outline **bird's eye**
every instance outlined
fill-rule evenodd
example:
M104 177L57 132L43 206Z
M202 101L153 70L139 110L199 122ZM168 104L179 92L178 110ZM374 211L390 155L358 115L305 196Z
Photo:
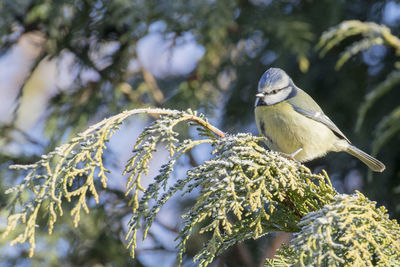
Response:
M268 94L270 95L275 94L281 91L282 90L289 88L289 85L288 87L278 88L280 89L275 89L269 92Z

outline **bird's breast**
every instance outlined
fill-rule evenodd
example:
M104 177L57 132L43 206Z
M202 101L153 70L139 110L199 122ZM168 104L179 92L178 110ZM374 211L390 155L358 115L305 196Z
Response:
M256 121L259 132L267 138L267 144L270 149L290 154L301 148L303 149L295 158L300 161L305 161L322 156L332 149L332 146L338 139L328 127L321 123L308 118L294 110L292 106L286 102L282 102L278 104L270 106L259 106L255 108Z

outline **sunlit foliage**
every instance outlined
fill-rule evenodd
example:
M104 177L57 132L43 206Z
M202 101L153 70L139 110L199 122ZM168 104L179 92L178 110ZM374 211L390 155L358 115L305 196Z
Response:
M131 199L132 213L126 238L133 258L136 246L137 232L143 230L144 239L157 214L169 198L181 191L183 196L195 189L201 189L195 202L183 216L183 224L178 237L178 264L182 262L188 239L195 233L211 235L204 247L194 258L200 266L206 266L233 244L252 238L256 239L272 231L298 232L292 242L290 255L302 263L331 263L341 259L341 263L371 263L375 254L379 263L399 260L399 225L394 221L388 221L385 208L377 210L360 194L351 198L336 193L326 174L312 174L309 169L276 153L265 150L259 143L264 139L247 134L227 135L210 124L204 116L190 110L184 112L161 109L140 109L127 111L104 120L48 154L43 156L40 161L29 165L13 165L14 169L26 171L25 179L18 185L6 191L15 195L10 207L11 211L3 238L15 231L19 233L10 244L30 242L30 257L34 252L36 227L44 227L38 224L38 215L42 209L47 210L48 232L52 234L57 218L63 214L62 201L74 201L74 206L70 211L75 227L79 225L81 208L89 214L87 200L90 195L98 204L99 196L94 179L100 180L103 188L107 187L108 173L102 162L103 152L110 137L128 117L140 113L163 115L151 125L145 128L138 138L133 150L133 155L128 161L125 171L128 175L125 195ZM189 170L186 176L169 183L170 178L179 157L196 146L205 143L213 145L212 158ZM161 167L153 182L146 188L141 185L141 176L148 173L150 160L160 144L170 152L169 161ZM200 139L178 139L179 135L173 128L181 122L197 124ZM79 184L74 183L75 178L85 177L84 182ZM197 225L203 225L198 231Z

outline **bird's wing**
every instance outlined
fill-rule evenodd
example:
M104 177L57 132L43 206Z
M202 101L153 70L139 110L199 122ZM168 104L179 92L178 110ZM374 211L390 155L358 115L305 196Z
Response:
M289 102L295 111L311 119L319 122L325 125L335 133L339 137L344 139L348 142L351 143L349 140L331 120L324 114L322 110L314 100L310 96L300 89L299 88L298 94L302 94L301 95L301 101L297 101L299 98L296 97L289 99L288 103Z

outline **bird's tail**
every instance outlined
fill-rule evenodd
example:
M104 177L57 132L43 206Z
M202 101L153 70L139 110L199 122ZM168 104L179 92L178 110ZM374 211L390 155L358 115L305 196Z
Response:
M349 145L346 151L347 152L352 155L356 157L368 166L372 171L379 172L383 172L385 168L385 165L381 162L363 151L354 146L350 145Z

